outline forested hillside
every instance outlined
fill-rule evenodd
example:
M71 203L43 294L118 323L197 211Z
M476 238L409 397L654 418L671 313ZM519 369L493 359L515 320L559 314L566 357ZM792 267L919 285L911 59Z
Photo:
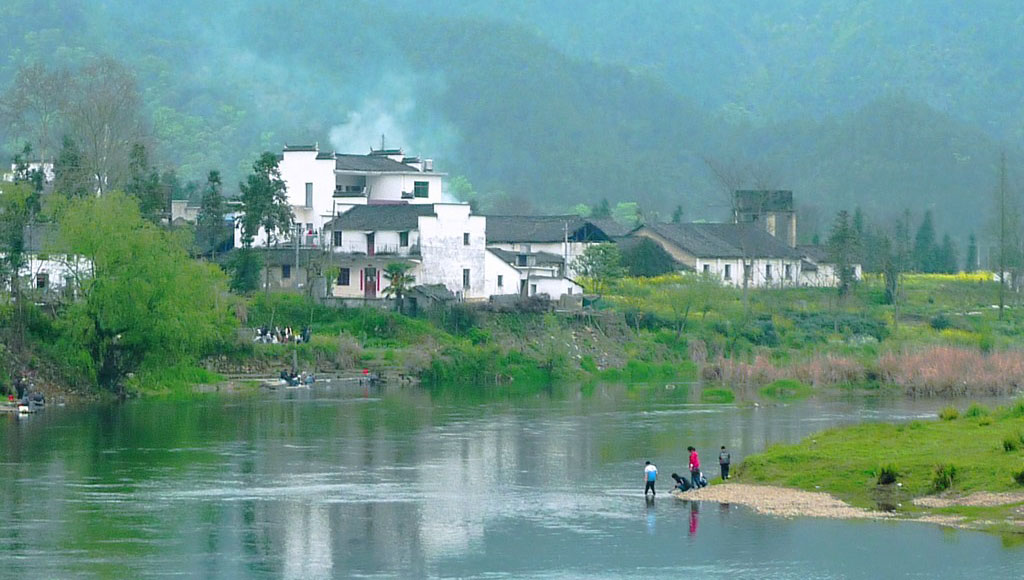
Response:
M984 19L958 4L913 2L905 9L874 1L822 4L792 0L753 10L702 2L673 4L578 2L449 7L441 2L356 3L204 2L74 2L15 0L0 5L0 91L9 90L20 67L36 62L77 72L96 56L108 56L126 65L137 77L143 115L157 159L187 179L201 179L209 169L220 169L232 185L262 150L277 150L285 143L319 142L325 148L364 152L386 135L388 144L437 159L438 168L467 178L490 205L562 212L577 203L638 201L645 210L665 215L680 204L687 219L723 217L723 191L733 186L793 188L799 203L826 217L807 228L826 229L830 212L859 205L875 218L932 207L941 230L950 229L963 243L969 231L985 229L1000 150L1009 152L1011 174L1017 163L1022 111L1019 47L1013 40L1021 9L1011 2L997 2ZM12 154L26 137L2 122L0 142Z

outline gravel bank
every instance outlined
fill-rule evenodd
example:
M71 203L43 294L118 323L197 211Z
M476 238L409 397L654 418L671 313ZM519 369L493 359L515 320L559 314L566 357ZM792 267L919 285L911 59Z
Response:
M782 517L795 517L802 516L844 519L865 518L887 518L892 516L888 513L853 507L823 492L810 492L780 487L731 483L683 492L673 492L674 497L684 500L710 501L748 506L761 513Z

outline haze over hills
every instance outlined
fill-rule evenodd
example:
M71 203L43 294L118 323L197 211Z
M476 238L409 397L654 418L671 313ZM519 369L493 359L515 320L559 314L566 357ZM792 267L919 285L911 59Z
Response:
M385 134L388 144L437 159L438 169L467 177L485 197L545 211L564 211L576 203L634 201L665 216L678 204L689 219L724 217L723 185L708 168L708 160L729 169L740 185L791 188L824 232L835 209L859 206L877 217L933 207L939 226L965 239L968 231L984 229L1000 151L1007 149L1014 168L1022 131L1023 49L1014 42L1024 9L1009 1L968 8L954 2L778 2L754 8L698 2L652 6L645 2L521 2L512 7L473 3L452 7L434 0L393 2L386 11L371 3L179 2L70 2L17 0L0 6L0 91L10 83L18 66L35 60L74 68L94 55L109 55L130 66L138 76L147 119L160 158L191 179L219 167L234 184L258 152L305 141L348 152L365 152ZM11 151L19 138L0 125L0 136Z

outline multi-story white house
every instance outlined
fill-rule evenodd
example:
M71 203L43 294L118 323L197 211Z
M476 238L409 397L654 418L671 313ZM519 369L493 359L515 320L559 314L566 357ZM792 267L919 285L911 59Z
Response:
M488 248L526 254L543 253L560 257L565 267L561 275L573 278L576 274L573 268L573 261L590 245L612 241L611 237L591 221L575 215L557 215L553 216L487 216L487 244Z
M441 284L465 300L480 300L488 298L485 288L485 217L472 215L467 203L429 204L395 204L355 206L324 225L331 244L327 268L338 272L328 295L338 298L379 298L390 282L384 271L389 263L399 261L411 264L411 273L417 285Z

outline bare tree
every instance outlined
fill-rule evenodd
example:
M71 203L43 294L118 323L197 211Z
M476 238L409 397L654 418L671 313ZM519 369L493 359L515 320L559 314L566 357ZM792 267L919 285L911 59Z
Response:
M72 137L81 150L83 167L94 180L97 193L101 194L123 184L128 179L132 145L144 141L140 112L140 100L135 77L129 69L112 59L104 58L95 61L84 67L78 75L69 99L68 121Z
M36 63L19 68L10 86L0 99L0 118L8 123L12 132L19 140L31 143L40 161L52 161L63 131L68 103L68 91L71 84L71 76L66 69L60 68L51 70L42 64Z

